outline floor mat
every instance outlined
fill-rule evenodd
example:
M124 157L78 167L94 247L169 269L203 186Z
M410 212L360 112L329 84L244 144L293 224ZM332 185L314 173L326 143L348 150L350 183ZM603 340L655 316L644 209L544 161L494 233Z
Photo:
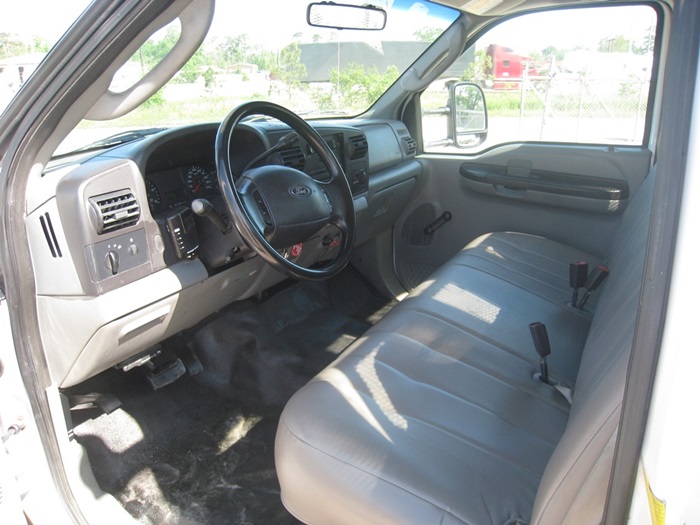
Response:
M193 348L204 366L204 371L192 377L185 377L153 393L139 370L124 373L111 370L73 389L71 393L108 392L117 395L124 404L116 412L78 423L73 436L86 447L99 487L115 496L133 517L145 524L294 524L299 523L282 507L274 465L274 438L280 413L288 398L390 309L393 304L373 293L353 272L347 271L325 283L298 282L262 302L244 301L234 304L192 330L168 341L166 346L175 350Z

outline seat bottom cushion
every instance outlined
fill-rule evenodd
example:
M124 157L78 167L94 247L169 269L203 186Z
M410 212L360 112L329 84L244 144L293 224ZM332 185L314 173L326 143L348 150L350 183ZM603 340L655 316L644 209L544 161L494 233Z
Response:
M528 521L542 473L566 425L569 405L558 393L535 378L536 368L468 333L443 327L426 317L425 331L434 330L433 345L396 333L374 330L355 344L344 355L291 398L281 418L276 441L276 464L286 508L307 524L411 523L420 524L439 523L500 524L518 518Z
M601 260L596 256L544 238L525 234L504 232L485 235L475 240L417 288L412 294L401 302L380 324L385 330L410 332L409 336L420 340L431 335L421 335L424 320L412 320L412 316L418 313L434 318L478 337L490 344L534 365L538 365L539 359L532 342L529 327L531 322L543 322L547 327L552 348L549 360L550 372L557 382L573 388L579 367L581 356L600 291L593 293L584 311L570 306L572 292L569 286L569 263L583 259L593 266Z

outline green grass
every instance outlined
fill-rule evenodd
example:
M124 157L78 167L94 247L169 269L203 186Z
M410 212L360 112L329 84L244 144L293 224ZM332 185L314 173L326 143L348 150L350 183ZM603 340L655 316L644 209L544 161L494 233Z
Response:
M203 96L185 101L169 101L156 96L151 103L147 102L123 117L109 121L84 121L78 126L82 128L137 128L162 126L167 127L196 123L221 121L234 107L246 101L256 99L269 99L269 96L256 94L247 98L228 96ZM556 94L549 99L550 115L578 117L580 110L583 117L606 117L610 118L634 116L637 111L637 101L629 97L609 97L603 100L584 99L582 108L579 107L579 97L575 95ZM520 91L486 90L485 94L489 116L500 117L516 117L520 116L521 95ZM545 106L544 95L529 91L526 95L524 116L542 116ZM445 92L428 92L423 95L421 102L425 108L433 108L443 106L447 103ZM290 101L285 97L279 103L285 104ZM640 109L641 113L645 113L646 103Z
M498 116L519 116L521 104L522 99L520 91L494 91L485 92L487 107L489 115ZM544 109L544 105L540 99L534 93L528 92L525 97L525 104L526 112L540 112Z
M164 101L160 104L145 104L124 116L110 121L82 121L79 127L83 128L108 127L131 128L163 126L175 126L193 123L221 121L234 107L247 100L231 97L199 97L201 98L185 101Z

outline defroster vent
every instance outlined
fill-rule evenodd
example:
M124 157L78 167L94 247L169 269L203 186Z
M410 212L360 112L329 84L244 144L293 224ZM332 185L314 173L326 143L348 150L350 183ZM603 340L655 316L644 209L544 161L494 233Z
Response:
M89 198L89 201L95 214L95 223L97 234L104 234L130 227L138 223L140 216L140 209L138 201L130 190L127 189Z

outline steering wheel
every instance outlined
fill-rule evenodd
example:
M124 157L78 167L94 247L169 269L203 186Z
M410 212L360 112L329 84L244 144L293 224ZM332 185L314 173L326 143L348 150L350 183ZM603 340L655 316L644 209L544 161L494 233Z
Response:
M355 213L352 193L340 163L322 137L303 119L284 107L269 102L255 101L242 104L229 113L218 129L215 145L216 162L220 187L228 210L237 230L250 248L275 269L296 279L319 280L330 278L340 272L349 262L355 236ZM324 183L299 170L281 165L265 165L248 169L236 177L232 169L231 156L237 145L232 142L233 131L241 120L251 115L267 115L285 123L314 149L330 174L330 179ZM329 225L335 226L341 233L337 254L333 260L321 267L305 267L295 263L289 255L281 252L288 248L312 239Z

